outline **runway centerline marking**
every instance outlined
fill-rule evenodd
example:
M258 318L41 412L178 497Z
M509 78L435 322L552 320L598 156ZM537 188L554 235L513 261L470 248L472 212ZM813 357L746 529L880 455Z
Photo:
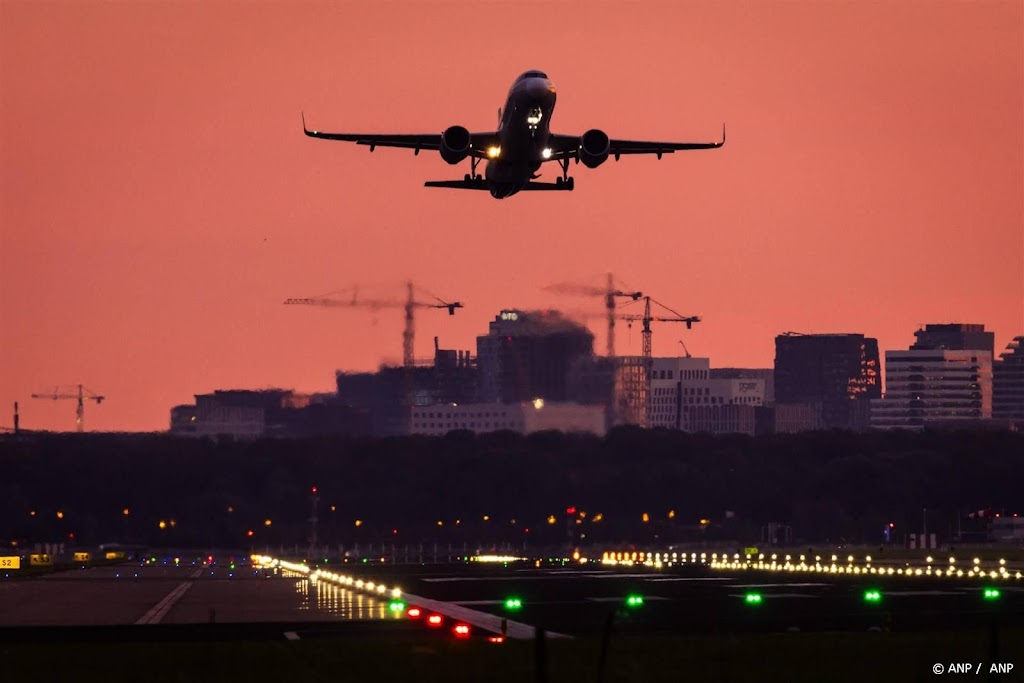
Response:
M155 605L138 620L136 621L136 625L149 624L158 624L170 609L184 594L193 584L192 580L180 584Z

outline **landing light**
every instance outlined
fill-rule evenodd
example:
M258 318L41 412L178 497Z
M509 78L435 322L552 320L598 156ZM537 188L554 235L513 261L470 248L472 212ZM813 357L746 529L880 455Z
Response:
M550 159L552 155L552 149L550 148L546 148L542 150L542 157L545 159Z
M492 159L499 157L501 153L501 148L498 146L492 146L487 148L487 156Z

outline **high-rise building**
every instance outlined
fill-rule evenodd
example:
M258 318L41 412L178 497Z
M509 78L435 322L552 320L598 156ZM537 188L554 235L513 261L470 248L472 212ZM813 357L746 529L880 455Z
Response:
M865 429L869 426L870 400L881 396L881 384L879 356L877 340L860 334L803 334L787 333L776 337L775 376L775 401L781 404L810 404L820 411L820 424L822 428Z
M986 350L913 349L905 351L886 351L886 391L884 399L871 401L871 425L877 428L900 428L919 429L927 425L947 426L992 418L992 354Z
M479 390L481 402L520 403L539 398L552 402L570 401L570 378L573 368L593 356L593 335L584 327L564 317L556 311L526 311L511 309L501 311L489 325L489 334L477 337L477 363L479 370Z
M1006 349L993 364L993 418L1007 420L1016 425L1024 425L1024 336L1017 336L1008 345Z
M928 324L914 333L917 340L909 349L914 350L975 350L988 351L990 356L994 356L994 333L990 331L986 332L983 324L971 324L953 323L951 324Z

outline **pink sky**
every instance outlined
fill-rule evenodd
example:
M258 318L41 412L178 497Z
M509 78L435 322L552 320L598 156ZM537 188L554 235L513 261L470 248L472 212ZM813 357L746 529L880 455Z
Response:
M906 348L919 322L980 322L996 332L997 352L1024 329L1024 14L1020 0L1001 2L322 2L51 2L3 0L0 17L0 425L10 425L12 402L19 400L24 428L74 429L74 403L30 400L31 393L80 382L109 398L85 409L90 430L165 430L169 407L216 388L286 387L304 391L332 391L335 368L366 369L401 358L401 311L359 312L282 306L281 300L353 286L400 298L406 278L467 305L455 315L423 310L418 319L416 356L430 357L435 334L444 347L470 349L502 306L601 310L600 301L554 296L542 286L574 279L600 285L605 271L681 311L706 318L690 332L664 324L654 331L654 355L676 354L679 340L715 366L771 366L779 332L864 332L886 349ZM729 128L725 148L574 168L576 192L523 194L499 202L481 193L422 188L423 180L461 178L468 164L450 167L437 156L308 139L301 134L300 111L321 131L438 132L452 124L491 130L513 77L532 67L546 70L559 91L552 129L577 134L598 126L614 137L707 141ZM618 352L640 354L640 330L619 324ZM593 320L597 350L604 351L603 324Z

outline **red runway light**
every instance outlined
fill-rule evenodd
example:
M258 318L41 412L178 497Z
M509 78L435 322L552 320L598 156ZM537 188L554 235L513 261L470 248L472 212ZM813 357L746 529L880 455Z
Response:
M461 638L468 638L470 634L470 627L465 624L457 624L453 630L456 637Z
M414 607L407 610L407 616L411 618L419 618L422 613L420 609Z
M494 643L499 643L499 644L504 642L504 637L499 635L494 635L496 636L490 636L488 639L489 642Z
M427 620L428 624L433 627L441 626L443 619L440 615L435 614L429 616Z

